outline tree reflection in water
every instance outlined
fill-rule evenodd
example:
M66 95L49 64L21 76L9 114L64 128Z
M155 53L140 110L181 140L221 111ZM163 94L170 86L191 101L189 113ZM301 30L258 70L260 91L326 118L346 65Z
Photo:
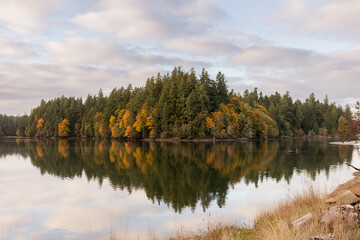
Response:
M336 145L331 145L324 141L317 141L306 139L294 139L262 141L228 142L209 143L177 142L136 142L77 140L23 140L17 139L16 141L6 140L0 141L0 157L12 154L18 154L30 158L33 165L39 168L42 174L47 173L62 178L68 178L81 177L84 173L88 180L95 179L101 184L107 177L114 189L126 190L130 193L137 189L144 189L148 198L155 202L163 202L170 206L177 212L181 212L183 208L190 207L193 211L199 202L204 210L208 208L211 202L215 200L220 207L224 206L228 189L240 181L244 181L248 184L253 182L257 187L266 177L278 180L284 179L289 182L295 171L306 171L314 180L317 173L323 170L328 174L330 167L346 161L350 163L352 155L352 146Z

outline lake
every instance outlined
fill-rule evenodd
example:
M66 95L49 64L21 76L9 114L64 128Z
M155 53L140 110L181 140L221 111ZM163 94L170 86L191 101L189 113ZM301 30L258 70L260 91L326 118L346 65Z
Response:
M330 144L328 140L294 139L283 139L264 141L222 142L138 142L79 140L0 139L0 239L96 239L113 234L129 237L147 238L150 230L163 239L183 230L196 231L205 229L209 223L224 222L251 225L254 218L260 211L273 208L277 203L302 191L310 186L314 186L319 191L330 191L339 184L351 179L354 170L345 165L345 161L360 167L359 150L354 146Z

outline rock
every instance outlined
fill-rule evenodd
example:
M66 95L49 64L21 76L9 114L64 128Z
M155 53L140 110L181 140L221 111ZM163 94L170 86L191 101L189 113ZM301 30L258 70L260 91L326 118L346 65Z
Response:
M345 204L347 205L343 205L340 207L344 210L350 211L354 211L354 206L353 206L349 204Z
M326 203L331 204L336 203L336 199L337 198L333 197L331 198L327 200L326 199Z
M359 214L356 212L351 212L349 213L348 214L348 218L353 221L358 221Z
M292 222L293 227L295 228L299 228L304 225L307 221L311 219L312 215L311 211L310 213L309 211L307 214L300 218Z
M327 213L323 215L320 222L326 224L330 224L332 223L338 218L342 220L348 219L346 220L354 221L358 222L359 220L358 204L354 207L354 206L348 204L348 205L337 206L333 206Z
M329 212L324 215L323 216L320 222L325 224L329 224L334 221L337 217L339 212L339 210L337 206L332 206L334 207L330 208Z
M308 240L334 240L334 236L331 232L330 234L326 235L323 234L315 236L308 238Z
M354 206L350 205L343 205L341 206L342 212L342 218L344 219L346 218L351 221L356 221L357 223L358 219L358 215L359 216L358 212Z
M359 185L352 187L348 189L350 191L356 195L359 196L360 194L360 185Z
M343 205L356 203L360 201L360 197L359 199L355 194L348 190L344 190L343 192L342 190L336 198L336 203L339 205Z

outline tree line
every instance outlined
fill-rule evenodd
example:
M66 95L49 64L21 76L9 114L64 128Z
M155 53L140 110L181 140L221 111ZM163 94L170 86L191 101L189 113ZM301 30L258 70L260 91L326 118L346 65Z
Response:
M47 101L42 100L39 106L32 110L29 116L16 117L0 115L0 135L11 135L37 137L61 137L130 138L170 138L174 137L183 138L261 138L282 136L327 135L335 136L341 130L337 129L343 126L343 118L349 123L353 117L349 105L344 109L334 103L330 103L327 97L322 101L317 100L312 92L304 102L298 100L294 101L288 92L283 95L277 92L269 96L265 95L256 88L251 92L247 90L241 94L228 89L224 75L220 71L213 80L204 68L198 77L193 69L186 72L180 67L175 67L173 71L164 75L158 74L147 79L145 86L141 87L114 88L108 96L104 96L101 89L97 95L88 95L86 99L71 97L60 97Z

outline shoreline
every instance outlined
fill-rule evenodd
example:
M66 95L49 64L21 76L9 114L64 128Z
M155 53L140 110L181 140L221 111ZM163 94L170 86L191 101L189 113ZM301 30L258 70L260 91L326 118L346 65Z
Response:
M339 139L339 136L323 136L317 135L315 136L282 136L271 138L196 138L192 139L170 138L153 138L155 139L147 138L132 139L122 138L116 138L110 137L106 138L86 137L42 137L10 136L0 136L0 139L44 139L61 140L59 139L68 140L100 140L115 141L134 142L138 141L139 142L234 142L257 141L262 141L288 139Z

